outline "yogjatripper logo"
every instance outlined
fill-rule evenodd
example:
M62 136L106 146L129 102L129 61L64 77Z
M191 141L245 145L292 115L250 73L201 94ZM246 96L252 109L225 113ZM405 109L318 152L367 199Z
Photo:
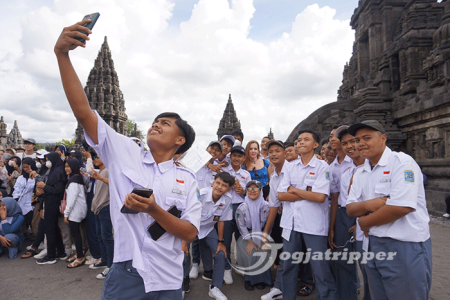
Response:
M229 262L233 269L238 273L252 276L261 274L269 270L275 261L279 249L283 248L283 244L275 243L273 239L261 232L255 232L245 236L241 236L236 243L236 263ZM307 263L313 260L322 260L335 261L340 260L345 261L349 264L355 264L358 260L360 264L367 264L367 262L375 259L379 261L388 260L393 260L398 252L365 252L349 251L352 247L353 242L349 242L347 248L336 250L327 249L325 252L318 251L312 252L312 248L308 248L306 252L282 252L279 257L282 261L290 260L294 264ZM266 242L261 242L264 238Z

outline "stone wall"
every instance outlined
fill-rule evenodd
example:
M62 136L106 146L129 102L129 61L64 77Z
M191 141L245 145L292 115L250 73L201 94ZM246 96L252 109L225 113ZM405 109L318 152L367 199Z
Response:
M368 119L375 119L385 126L389 145L394 151L402 151L414 157L428 177L426 189L429 210L441 212L445 210L444 198L450 191L448 185L450 177L450 1L438 2L434 0L360 0L351 20L351 26L356 31L352 57L344 67L342 84L338 91L337 101L321 107L295 127L288 139L293 140L298 129L309 128L317 131L326 138L334 125L349 124Z

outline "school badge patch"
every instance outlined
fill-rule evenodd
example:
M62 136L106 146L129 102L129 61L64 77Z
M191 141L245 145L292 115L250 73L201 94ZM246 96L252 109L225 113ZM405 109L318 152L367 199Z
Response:
M326 180L330 180L330 172L328 171L326 171L325 177L326 175Z
M414 183L414 172L411 170L405 170L405 181L408 182Z
M201 198L199 189L198 188L196 190L198 202L199 200L201 203Z

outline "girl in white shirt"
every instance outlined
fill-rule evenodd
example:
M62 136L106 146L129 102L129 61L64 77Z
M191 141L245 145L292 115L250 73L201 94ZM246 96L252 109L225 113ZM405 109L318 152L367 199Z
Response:
M22 212L25 219L26 228L31 227L34 209L32 205L32 196L35 185L35 179L28 178L32 171L37 171L36 164L32 158L25 158L22 163L22 175L18 177L16 182L14 186L12 197L17 200Z
M80 165L78 159L67 159L65 163L65 171L69 178L66 188L65 194L66 206L64 210L64 222L69 224L71 234L74 240L77 254L67 260L71 263L66 267L71 268L79 267L84 264L85 260L82 245L82 240L80 232L80 224L87 214L87 208L84 184L83 178L80 172Z

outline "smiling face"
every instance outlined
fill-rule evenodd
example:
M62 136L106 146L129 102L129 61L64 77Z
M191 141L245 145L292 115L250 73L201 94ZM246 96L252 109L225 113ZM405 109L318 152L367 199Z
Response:
M30 174L32 170L30 165L26 164L22 164L22 170L27 173Z
M213 181L212 186L212 195L214 199L218 199L227 192L231 190L231 188L228 183L224 182L221 178L217 178Z
M221 143L222 145L223 151L222 149L222 154L227 155L231 150L233 145L230 143L232 142L227 139L222 139Z
M269 158L270 162L273 164L279 164L284 161L286 156L285 151L282 147L276 144L272 144L268 150Z
M247 189L247 194L250 199L254 200L258 199L259 196L261 191L257 185L255 184L251 184Z
M30 152L34 150L35 145L31 143L27 142L25 142L24 145L25 150L28 152Z
M328 143L324 154L325 154L325 159L329 165L332 161L333 162L337 155L337 154L336 150L333 150L330 144L331 143Z
M255 159L259 157L260 153L259 148L257 143L253 143L250 145L249 152L250 158L254 160Z
M335 135L336 129L333 129L330 134L329 139L329 144L330 144L332 149L335 150L340 150L341 148L341 143L337 136Z
M344 135L341 140L341 145L342 149L346 155L353 159L355 159L359 156L359 152L357 149L356 144L355 137L347 133L347 134Z
M298 151L300 152L300 155L302 155L310 153L314 151L314 149L318 147L318 144L314 139L313 135L309 132L305 132L301 134L300 134L297 140Z
M230 154L231 163L232 167L240 167L242 164L245 158L245 155L242 153L236 151Z
M379 159L382 155L385 149L386 145L386 139L387 141L386 135L374 130L370 128L363 128L356 131L355 139L360 155L365 158L371 161Z
M176 124L176 119L171 117L164 117L157 119L152 123L152 127L148 130L147 135L147 143L150 149L156 149L161 148L169 150L175 150L185 142L185 137L181 135L180 130L181 130Z
M67 175L73 174L72 173L72 171L68 163L65 163L65 171Z
M263 150L267 150L266 143L267 145L267 143L270 139L266 137L262 139L261 144L261 149Z
M210 155L211 153L211 156L215 159L216 159L220 156L222 152L219 146L214 144L215 145L209 146L207 150Z
M294 146L290 146L286 148L285 153L285 159L289 162L290 162L297 159L298 158L298 154L295 151L295 150Z

